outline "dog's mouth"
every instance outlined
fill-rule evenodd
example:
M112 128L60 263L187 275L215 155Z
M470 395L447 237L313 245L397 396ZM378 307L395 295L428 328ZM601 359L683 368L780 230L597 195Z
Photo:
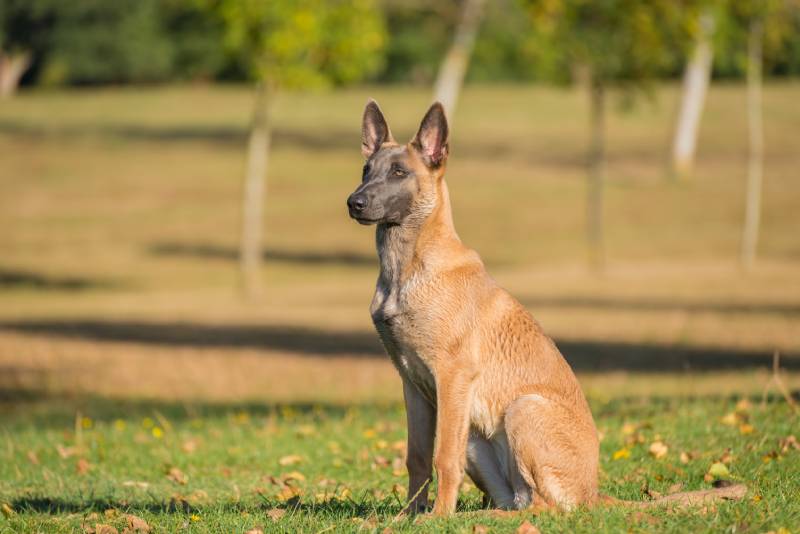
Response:
M364 225L371 225L379 223L381 221L378 219L373 219L359 216L351 215L352 218L356 220L359 224Z

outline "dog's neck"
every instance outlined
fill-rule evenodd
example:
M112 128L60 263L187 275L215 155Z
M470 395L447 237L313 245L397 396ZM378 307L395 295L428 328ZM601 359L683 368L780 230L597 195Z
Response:
M376 241L380 264L380 281L389 286L399 286L417 272L430 267L436 263L437 254L449 249L453 243L461 243L454 227L448 191L444 179L439 179L435 205L427 216L416 220L412 217L400 225L379 224L376 231Z

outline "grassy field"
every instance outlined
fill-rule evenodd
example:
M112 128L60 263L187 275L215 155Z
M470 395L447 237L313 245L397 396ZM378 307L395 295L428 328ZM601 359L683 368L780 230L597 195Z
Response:
M103 522L122 530L127 512L142 517L157 531L242 532L259 525L267 532L378 530L470 531L475 522L511 532L522 520L467 515L447 524L392 522L405 495L402 463L404 428L399 382L372 330L367 311L376 273L373 232L347 219L344 200L360 179L359 120L367 96L378 98L398 139L411 136L427 104L427 90L377 87L322 94L282 94L277 102L265 224L265 298L249 303L240 297L236 266L243 153L252 96L246 87L184 87L30 92L0 104L0 502L8 506L0 530L66 532ZM679 184L664 180L664 162L675 103L675 86L660 87L655 100L609 117L609 177L606 189L607 271L599 276L587 271L584 238L586 103L581 93L538 87L470 87L453 121L448 180L460 236L481 253L492 274L533 312L575 368L603 431L603 491L638 501L681 482L685 489L709 487L703 477L717 460L725 460L732 477L752 487L745 501L692 512L597 510L528 518L545 532L610 530L759 532L800 525L798 450L785 440L798 429L798 420L772 388L768 404L760 405L774 350L782 352L783 379L791 389L800 385L800 114L797 82L765 87L766 164L759 263L747 274L736 264L742 217L747 142L743 86L713 86L707 104L695 177ZM481 499L474 488L463 493L462 508L477 511ZM661 459L647 453L651 443L661 441L670 451ZM753 401L735 417L730 415L743 397ZM275 522L267 513L275 508L286 513ZM173 466L188 478L167 477ZM279 462L299 454L298 464Z

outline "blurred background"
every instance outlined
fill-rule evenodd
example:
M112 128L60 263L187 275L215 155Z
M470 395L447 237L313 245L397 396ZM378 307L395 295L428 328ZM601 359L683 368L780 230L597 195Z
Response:
M368 310L377 271L373 229L359 226L348 218L344 200L361 179L360 118L367 97L377 98L398 140L409 139L433 98L444 101L452 122L448 179L459 236L479 251L493 276L523 302L556 340L591 397L760 393L768 383L776 350L786 383L797 388L800 365L800 67L800 3L794 0L267 0L0 0L0 391L8 407L29 399L86 397L175 400L356 402L400 399L400 384L371 326Z

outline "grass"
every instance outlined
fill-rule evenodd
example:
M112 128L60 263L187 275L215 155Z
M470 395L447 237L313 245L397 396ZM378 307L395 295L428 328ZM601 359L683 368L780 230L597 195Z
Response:
M454 519L418 522L396 518L405 499L404 446L404 418L401 405L269 404L213 405L85 401L76 407L29 404L24 417L12 415L5 419L0 468L0 502L14 510L0 525L0 532L73 532L85 525L108 524L123 530L128 513L144 519L156 532L243 532L256 527L275 532L362 531L382 532L388 526L394 532L471 532L472 525L484 524L496 532L511 532L526 518L545 532L649 531L672 532L759 532L795 527L800 521L800 450L782 442L797 429L797 419L783 402L773 399L765 406L738 403L733 397L687 401L653 397L647 400L625 399L591 403L602 435L602 492L620 498L645 501L647 492L667 493L677 483L685 490L711 487L703 478L712 464L721 460L727 465L731 479L745 482L750 488L746 500L683 510L635 510L619 507L497 518L480 513L480 494L469 482L463 486L458 507L462 513ZM667 445L667 455L657 459L647 452L655 440Z
M0 105L0 400L0 501L13 512L0 525L6 531L71 531L100 522L123 528L125 512L142 517L158 531L243 532L260 524L266 532L382 530L400 510L405 481L394 444L405 436L399 382L376 340L367 312L376 272L373 233L347 219L343 203L360 176L359 117L368 95L378 98L398 139L410 137L430 98L427 89L379 86L320 94L283 94L277 102L265 221L265 299L247 303L240 298L236 266L240 189L251 92L237 85L32 91ZM619 497L643 500L643 487L663 493L680 481L686 490L708 486L703 474L731 448L730 473L752 488L746 501L693 511L587 510L528 518L544 531L763 531L798 525L798 450L782 451L779 441L796 432L797 420L780 398L759 406L774 349L780 350L788 387L797 389L800 361L800 251L798 228L800 144L797 82L766 85L764 93L766 146L763 222L757 267L745 275L738 267L747 143L743 86L714 85L706 107L695 176L684 183L667 182L663 167L677 87L658 87L655 101L609 117L609 151L605 214L608 269L601 277L587 271L584 241L586 106L584 94L542 87L469 87L454 118L448 180L460 236L481 253L493 276L532 310L575 368L602 430L603 492ZM391 522L391 530L470 531L472 523L512 532L521 520L463 515L448 522ZM747 412L751 433L720 422L744 396L755 400ZM280 500L280 476L301 472L299 502ZM461 508L477 512L480 496L472 489L462 492ZM664 441L670 452L660 460L647 453L653 441ZM165 476L173 466L189 477L185 486ZM300 464L280 466L279 459L297 453ZM272 509L286 510L278 522L266 515ZM631 456L613 461L614 452L626 449ZM679 453L697 453L684 465Z

